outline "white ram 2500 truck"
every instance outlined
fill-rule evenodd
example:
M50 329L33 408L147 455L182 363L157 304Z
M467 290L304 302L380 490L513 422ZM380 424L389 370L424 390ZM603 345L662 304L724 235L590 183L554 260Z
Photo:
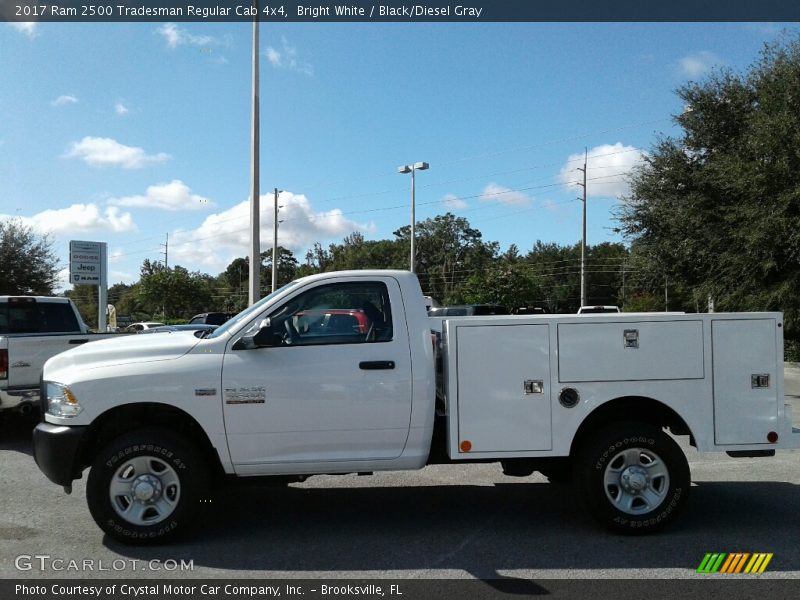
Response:
M674 518L686 501L691 481L687 459L671 435L687 435L699 451L725 451L734 456L769 456L776 450L800 447L800 436L783 401L782 320L780 313L547 315L428 319L420 284L412 273L395 271L357 271L315 275L292 282L235 317L207 337L178 333L101 341L60 354L47 362L44 371L44 420L34 431L35 459L46 475L67 490L88 466L87 497L92 516L107 534L130 543L164 540L186 527L209 485L229 477L301 480L309 475L415 469L434 463L499 462L507 475L526 476L538 470L554 478L570 475L589 512L609 528L629 532L653 532ZM441 330L436 357L430 324Z

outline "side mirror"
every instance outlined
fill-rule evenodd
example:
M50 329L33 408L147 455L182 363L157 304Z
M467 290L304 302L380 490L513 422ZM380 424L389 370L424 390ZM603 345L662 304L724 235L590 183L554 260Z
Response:
M277 346L280 342L280 338L276 336L271 324L271 320L268 318L261 321L257 331L248 334L239 339L233 346L233 350L256 349L256 348Z

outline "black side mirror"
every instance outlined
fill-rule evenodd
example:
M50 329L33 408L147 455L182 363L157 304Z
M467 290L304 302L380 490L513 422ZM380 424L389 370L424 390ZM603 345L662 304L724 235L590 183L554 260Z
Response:
M256 347L267 347L279 345L281 339L275 335L270 319L265 319L258 330L253 337Z
M264 347L270 347L280 345L280 337L276 335L269 318L267 318L260 323L259 328L256 332L247 334L238 340L233 346L233 350L254 349Z

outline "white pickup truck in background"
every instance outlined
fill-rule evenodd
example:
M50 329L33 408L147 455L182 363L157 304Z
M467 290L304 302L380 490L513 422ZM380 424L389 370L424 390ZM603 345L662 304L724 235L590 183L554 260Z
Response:
M399 271L354 271L313 275L287 284L204 337L187 332L102 341L61 353L47 362L43 374L46 393L44 419L34 430L35 461L48 477L67 491L88 466L87 501L94 520L108 535L131 544L162 541L185 529L211 484L226 485L229 477L300 481L311 475L419 469L428 464L499 463L507 476L526 476L537 470L553 478L570 478L587 511L612 530L631 533L653 532L671 521L686 503L690 489L689 464L674 436L686 436L700 452L726 452L732 456L760 457L800 446L800 431L793 429L783 395L783 325L781 313L543 315L427 318L425 301L415 275Z
M35 296L0 296L0 411L17 410L26 413L39 406L39 387L43 364L52 356L81 344L109 336L89 333L89 328L83 321L75 305L68 298Z

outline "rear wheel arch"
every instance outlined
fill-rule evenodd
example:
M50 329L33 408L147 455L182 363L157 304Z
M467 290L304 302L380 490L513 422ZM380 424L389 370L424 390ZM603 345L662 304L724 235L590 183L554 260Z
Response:
M694 437L690 428L686 422L676 411L665 404L652 398L643 396L624 396L607 401L593 410L581 423L572 440L570 451L570 457L574 457L586 440L600 430L621 422L638 422L661 428L668 428L675 435L689 435L691 443L694 444Z

